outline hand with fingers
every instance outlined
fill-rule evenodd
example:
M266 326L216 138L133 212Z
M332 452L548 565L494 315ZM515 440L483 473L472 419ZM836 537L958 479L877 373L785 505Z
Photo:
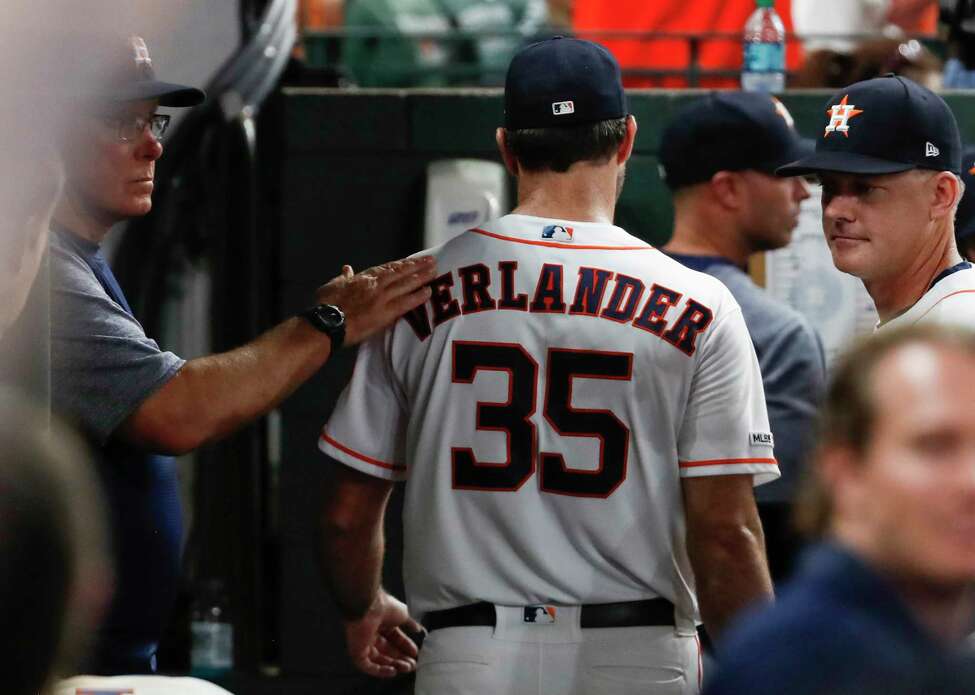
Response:
M349 654L356 667L363 672L374 677L388 678L415 671L418 652L417 646L404 630L417 634L423 629L408 613L406 605L381 589L372 606L362 618L344 623Z
M350 266L343 266L342 274L321 287L316 292L317 303L338 306L346 315L345 345L358 343L394 322L400 316L426 301L431 294L427 284L434 279L436 271L434 259L428 255L379 265L355 274Z

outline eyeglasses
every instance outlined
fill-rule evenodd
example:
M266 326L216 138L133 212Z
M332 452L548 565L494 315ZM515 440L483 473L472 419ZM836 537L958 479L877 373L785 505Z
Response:
M147 118L140 116L127 116L103 115L99 117L107 125L115 130L116 139L120 142L129 143L138 139L147 127L155 139L161 139L168 128L171 116L163 114L155 114Z

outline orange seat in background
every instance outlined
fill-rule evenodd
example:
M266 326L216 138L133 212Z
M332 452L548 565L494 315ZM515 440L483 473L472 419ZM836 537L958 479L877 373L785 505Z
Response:
M742 63L742 48L740 36L747 18L755 9L755 0L574 0L573 28L578 36L599 41L612 51L625 71L629 69L667 69L686 70L689 63L689 44L683 40L662 40L644 41L624 39L610 40L587 34L587 31L609 30L686 33L736 33L736 37L728 39L702 40L699 56L700 69L721 69L739 71ZM681 88L689 86L684 76L661 78L625 77L626 87L656 87ZM738 77L726 78L702 78L698 86L714 88L738 88ZM776 0L775 7L788 32L792 31L791 0ZM797 41L787 43L787 67L791 70L797 68L801 61L801 47Z
M912 24L902 24L901 27L906 33L913 35L915 34L932 37L936 37L938 32L939 7L937 3L932 3L931 5L919 13L916 22Z

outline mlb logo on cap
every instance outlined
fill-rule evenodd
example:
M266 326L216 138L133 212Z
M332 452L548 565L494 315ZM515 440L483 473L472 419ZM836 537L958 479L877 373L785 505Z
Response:
M575 113L574 101L564 101L553 103L552 108L554 115L566 115Z
M553 37L527 46L516 54L509 65L505 82L505 129L512 130L576 126L625 117L628 111L619 64L609 51L596 43L574 38Z

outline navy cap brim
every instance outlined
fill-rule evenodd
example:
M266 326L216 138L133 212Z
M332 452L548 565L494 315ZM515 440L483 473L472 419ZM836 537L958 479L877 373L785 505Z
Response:
M802 160L812 156L815 154L815 141L808 138L799 138L796 143L793 154L790 158L790 163L796 161Z
M819 151L780 167L775 172L777 176L783 177L798 176L823 172L830 172L869 175L878 175L898 173L916 168L915 164L900 162L894 162L866 155L849 152L827 151Z
M107 96L110 100L123 102L127 101L158 100L161 106L172 107L188 107L195 106L203 102L206 97L205 92L197 88L154 80L141 80L131 82L115 90Z
M748 167L775 175L779 175L778 170L787 165L810 156L814 153L815 149L814 141L803 138L797 138L788 151L781 156L770 162L757 165L753 165Z
M797 159L801 159L813 155L815 152L815 140L808 138L800 138L797 144L797 151L798 149Z

